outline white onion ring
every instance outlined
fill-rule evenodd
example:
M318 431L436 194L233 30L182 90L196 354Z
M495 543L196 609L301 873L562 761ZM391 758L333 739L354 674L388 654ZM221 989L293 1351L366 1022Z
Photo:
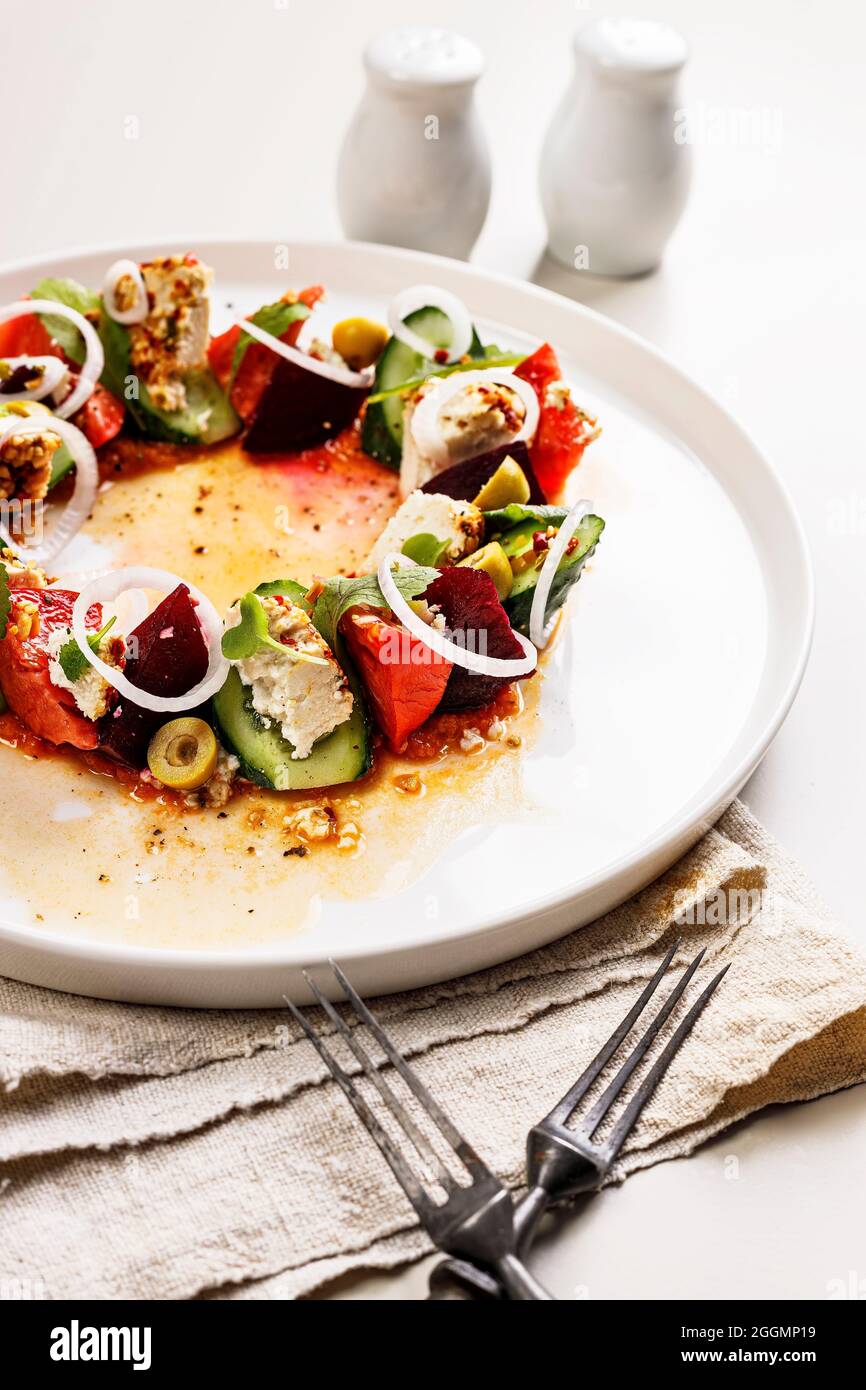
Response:
M211 601L193 585L168 571L144 566L132 566L95 578L82 589L75 601L72 614L72 632L85 658L119 694L142 708L161 713L180 712L197 707L223 686L230 667L221 650L222 621ZM89 646L85 621L87 610L94 602L111 603L122 593L133 588L158 590L168 594L181 584L185 585L197 605L197 612L209 649L208 669L202 680L183 696L165 697L151 694L134 685L122 672L104 662Z
M447 351L446 362L451 363L458 361L467 354L471 345L473 331L471 319L465 305L456 295L433 285L416 285L403 290L392 299L388 311L389 325L394 336L424 358L433 361L438 351ZM412 313L427 307L438 308L452 323L452 343L449 349L439 349L406 325L405 320Z
M446 403L466 386L487 382L506 387L518 395L525 407L525 416L523 426L507 443L513 443L534 437L540 412L537 394L533 386L508 368L493 368L459 372L444 378L433 378L431 384L412 414L411 421L412 434L422 456L440 465L448 464L449 455L439 427L439 414Z
M8 393L0 390L0 404L25 400L40 401L52 394L64 381L68 375L68 368L62 359L55 356L36 356L24 355L2 359L13 371L21 366L42 367L43 373L40 382L32 388Z
M35 435L50 433L57 435L67 446L75 462L75 482L73 494L43 542L32 548L13 541L4 520L0 519L0 535L19 557L32 564L45 565L56 557L75 536L90 514L96 497L98 482L98 466L95 452L83 433L69 421L40 411L38 414L21 417L15 415L0 419L0 453L8 438L13 435Z
M104 277L102 288L103 305L107 314L117 323L127 326L142 322L149 314L149 298L141 270L138 264L128 259L119 259L110 266ZM132 278L138 291L137 301L130 310L117 310L115 297L118 281L125 276Z
M474 674L511 679L530 673L537 666L537 651L530 641L514 630L514 636L526 652L523 658L502 659L473 652L447 638L417 615L400 593L393 579L391 568L394 563L399 565L414 564L408 557L390 552L380 563L377 573L379 585L392 611L415 637L440 656Z
M31 313L60 316L67 319L79 330L84 340L86 353L84 362L79 369L79 378L73 390L56 409L55 414L62 419L69 419L89 398L104 368L104 354L101 342L95 330L85 317L75 310L56 301L31 299L17 301L0 308L0 324Z
M236 322L244 332L288 361L344 386L365 389L372 384L374 374L372 368L357 372L322 360L287 343L262 329L247 319L240 319Z
M585 516L592 511L593 504L591 500L581 498L569 511L559 527L557 535L547 554L536 584L530 611L529 623L530 639L537 649L543 650L549 637L545 622L547 603L557 569L571 539Z

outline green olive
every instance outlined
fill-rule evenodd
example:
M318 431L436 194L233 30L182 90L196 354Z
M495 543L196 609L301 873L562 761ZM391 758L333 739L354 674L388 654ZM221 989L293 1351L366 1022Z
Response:
M514 459L509 456L505 458L474 499L474 503L481 511L489 511L499 509L514 503L525 504L530 498L530 486L523 471Z
M171 788L181 790L192 790L201 786L212 776L217 762L218 748L214 733L206 721L193 717L181 717L168 722L159 729L150 741L147 758L149 768L154 777Z
M359 371L377 361L389 337L388 329L381 324L363 317L353 317L341 321L333 327L332 342L335 350L353 371Z
M484 570L492 580L501 601L507 598L512 589L513 575L509 561L501 545L494 540L460 562L461 565Z

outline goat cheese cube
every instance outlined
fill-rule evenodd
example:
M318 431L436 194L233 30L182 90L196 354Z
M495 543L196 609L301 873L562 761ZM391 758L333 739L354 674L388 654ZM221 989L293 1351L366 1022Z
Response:
M266 725L277 723L283 736L293 747L292 758L305 759L317 741L329 734L350 717L354 701L345 676L327 644L304 611L282 595L261 598L270 636L285 648L285 655L269 646L261 646L252 656L232 661L243 683L250 688L252 705ZM239 606L235 604L227 613L225 627L235 627L240 620ZM319 658L315 661L304 660L304 656Z
M143 264L141 270L150 305L149 313L143 323L130 325L130 366L147 387L154 404L160 409L171 411L185 408L187 401L183 378L185 374L202 369L206 364L209 339L209 292L214 272L191 257L174 255Z
M433 534L438 540L450 542L442 561L453 563L476 550L483 536L484 522L482 513L473 503L453 499L444 494L428 493L417 490L409 495L388 522L369 555L365 567L367 571L374 571L389 552L400 553L407 540L419 534Z
M88 664L75 682L68 678L60 662L60 651L74 637L70 628L57 627L50 633L47 644L49 680L57 687L71 692L80 713L90 720L97 721L107 712L110 685L94 667ZM111 664L119 664L116 651L117 640L107 636L100 643L99 656Z
M507 386L491 381L474 382L455 392L443 405L438 414L438 430L446 451L444 459L435 460L425 456L419 448L412 429L414 412L428 391L437 387L434 378L410 398L404 409L403 448L401 464L401 492L406 496L445 468L496 448L513 440L522 428L526 413L525 405L518 394Z

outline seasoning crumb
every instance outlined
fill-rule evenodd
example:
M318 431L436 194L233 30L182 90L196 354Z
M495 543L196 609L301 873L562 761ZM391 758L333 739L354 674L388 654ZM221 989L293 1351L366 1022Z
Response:
M309 852L306 846L302 845L297 845L283 851L283 857L295 856L300 857L306 856Z
M101 883L107 883L111 881L108 875L104 873L100 873L97 880Z
M422 793L424 789L424 784L421 778L417 772L411 772L395 776L393 780L393 784L396 790L402 794L413 795L418 795Z

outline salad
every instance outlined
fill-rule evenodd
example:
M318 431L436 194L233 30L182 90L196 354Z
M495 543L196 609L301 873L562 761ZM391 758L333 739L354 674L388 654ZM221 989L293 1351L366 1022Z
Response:
M279 794L319 792L364 778L394 755L422 760L476 748L482 732L506 728L522 683L532 679L566 598L600 540L605 523L586 499L568 507L561 500L566 481L599 429L577 403L548 342L526 355L482 340L466 305L433 285L411 285L391 301L387 325L360 316L343 320L322 336L322 286L287 291L214 336L209 329L213 272L194 256L177 254L148 262L116 261L98 289L51 276L0 313L0 738L33 756L62 755L183 809L217 809L254 786ZM68 548L95 512L120 450L164 472L167 497L186 459L230 448L241 452L247 479L258 469L350 453L394 477L393 511L365 558L352 572L277 574L263 552L259 582L221 609L190 579L147 561L77 579Z

